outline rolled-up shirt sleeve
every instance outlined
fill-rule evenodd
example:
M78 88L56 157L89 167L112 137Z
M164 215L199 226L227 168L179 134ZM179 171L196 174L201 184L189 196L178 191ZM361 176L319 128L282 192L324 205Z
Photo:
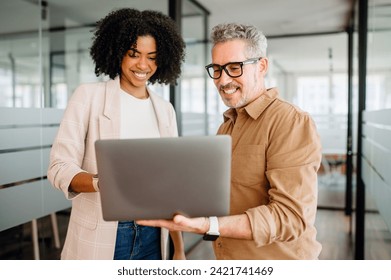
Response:
M321 159L321 146L319 137L314 122L307 113L292 111L277 123L276 128L269 131L269 139L265 154L266 160L265 176L269 184L268 194L269 200L267 204L251 208L245 211L249 218L253 234L253 238L257 246L262 246L275 242L292 241L301 236L308 226L312 227L315 221L317 202L317 172L319 168Z

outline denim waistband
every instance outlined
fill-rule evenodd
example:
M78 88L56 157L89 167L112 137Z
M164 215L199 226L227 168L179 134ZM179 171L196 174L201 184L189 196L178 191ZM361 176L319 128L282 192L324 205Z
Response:
M150 228L147 226L138 225L135 221L120 221L118 222L118 226L119 228L128 227L133 227L137 228L138 227L143 228L145 227Z

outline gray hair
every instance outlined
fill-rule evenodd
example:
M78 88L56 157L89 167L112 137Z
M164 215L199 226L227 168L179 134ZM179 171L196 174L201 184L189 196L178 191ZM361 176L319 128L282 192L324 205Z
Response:
M264 34L254 26L235 23L225 23L223 24L219 24L214 27L211 32L211 37L212 45L214 46L218 43L222 43L236 39L245 40L247 43L248 47L247 49L248 55L253 57L260 56L265 57L267 48L267 40Z

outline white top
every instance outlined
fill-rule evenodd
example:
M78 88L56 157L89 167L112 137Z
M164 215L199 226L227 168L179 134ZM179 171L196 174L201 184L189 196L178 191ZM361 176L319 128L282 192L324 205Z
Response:
M121 105L121 119L120 138L124 139L127 138L156 138L160 137L156 115L150 98L144 99L140 99L133 96L127 93L121 89L120 97Z

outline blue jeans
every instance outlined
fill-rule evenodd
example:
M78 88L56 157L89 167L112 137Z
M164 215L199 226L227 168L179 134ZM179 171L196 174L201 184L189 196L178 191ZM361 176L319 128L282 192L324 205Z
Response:
M138 225L132 221L120 221L118 225L115 249L114 256L114 260L161 260L160 233L160 228L149 227L143 226Z

